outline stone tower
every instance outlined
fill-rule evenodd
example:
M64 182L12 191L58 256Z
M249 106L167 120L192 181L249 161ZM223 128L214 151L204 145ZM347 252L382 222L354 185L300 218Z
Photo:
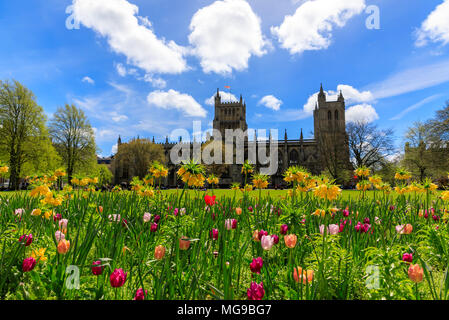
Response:
M320 90L314 112L314 133L321 156L322 157L338 159L343 168L350 168L349 154L348 137L346 132L345 111L345 100L341 91L336 101L327 101L325 93L321 84Z
M218 88L217 93L215 97L215 117L213 121L213 129L220 131L223 140L225 138L225 129L241 129L244 133L248 128L246 118L246 104L243 100L242 95L240 95L240 101L223 102Z

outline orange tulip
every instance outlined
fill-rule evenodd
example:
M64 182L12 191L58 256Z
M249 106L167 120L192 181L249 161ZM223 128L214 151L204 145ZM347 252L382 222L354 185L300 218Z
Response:
M155 248L155 252L154 255L155 259L160 260L164 258L166 249L165 248L164 246L160 245Z
M408 270L408 273L409 279L416 283L419 283L423 281L423 268L421 268L418 264L412 265L414 264L411 264Z
M190 241L188 240L184 240L188 238L185 237L183 237L179 239L179 246L181 250L187 250L190 246Z
M61 254L66 254L69 250L70 246L70 242L67 240L63 239L59 241L57 248L58 253Z
M254 241L258 242L260 241L259 236L259 230L255 230L253 233L252 237Z
M239 207L235 209L236 213L236 214L240 216L242 213L242 209Z
M297 283L301 280L302 280L302 283L305 284L312 282L314 274L314 271L312 270L304 270L300 267L298 267L294 269L293 275L294 279Z
M288 248L293 248L296 246L297 240L297 236L295 234L292 234L284 236L284 240L285 244Z

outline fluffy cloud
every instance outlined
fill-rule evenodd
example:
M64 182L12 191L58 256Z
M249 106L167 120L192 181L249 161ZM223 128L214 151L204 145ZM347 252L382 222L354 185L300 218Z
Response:
M328 48L331 45L332 33L334 26L343 27L350 18L361 13L365 6L365 0L316 0L306 2L300 5L294 14L286 16L280 26L271 28L272 34L277 37L282 47L289 50L291 54L300 54L307 50L319 50Z
M225 0L221 1L216 1L210 5L198 10L191 19L189 41L193 47L191 52L199 58L203 71L207 73L212 72L222 74L230 74L234 70L240 71L247 69L249 60L252 55L261 56L266 53L264 47L268 44L263 36L261 29L261 22L259 18L253 11L250 5L245 0Z
M379 117L376 111L372 106L373 105L365 104L359 104L361 105L356 105L351 107L346 110L346 122L365 122L369 123L379 119Z
M356 89L349 85L339 84L336 91L325 91L327 100L332 101L336 101L341 90L345 100L346 105L361 103L365 103L370 102L374 100L373 94L369 91L360 91ZM304 106L304 112L305 112L311 115L312 114L316 104L319 91L310 96L307 102Z
M82 24L86 27L94 30L102 36L106 38L112 50L120 54L124 54L127 58L128 63L138 67L148 72L177 74L187 70L186 62L183 57L185 49L177 45L172 41L168 42L164 39L159 39L154 33L148 20L137 16L139 10L137 6L132 4L125 0L73 0L73 11L74 19Z
M95 81L91 78L87 76L85 76L82 80L82 82L85 82L93 85L94 83L95 85Z
M264 96L258 103L258 105L262 105L273 110L278 111L283 102L272 95L266 95L268 96Z
M438 5L435 10L431 13L416 32L417 38L415 43L418 47L426 45L429 41L432 42L440 42L444 45L449 44L449 0L445 0L442 4Z
M236 98L236 96L231 93L231 95L229 92L219 91L220 96L222 101L229 101L229 100L234 101L238 101L240 100ZM205 104L210 106L214 106L215 104L215 97L216 93L214 93L211 97L205 100Z
M168 91L160 91L160 90L152 92L148 95L147 100L150 105L165 109L176 109L182 111L185 115L195 117L205 117L207 113L202 107L193 97L187 94L183 94L171 89Z

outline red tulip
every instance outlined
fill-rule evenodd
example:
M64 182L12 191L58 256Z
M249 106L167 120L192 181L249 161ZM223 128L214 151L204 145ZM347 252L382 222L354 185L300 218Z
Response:
M103 272L104 267L98 265L101 265L101 261L97 260L99 261L94 261L92 264L92 269L91 267L92 273L93 275L97 275L97 276L102 274Z
M123 271L123 269L119 268L121 269L115 269L113 273L110 276L110 280L111 286L115 288L120 287L122 287L126 281L127 275L127 273Z
M204 199L206 204L209 206L214 206L215 204L216 196L213 196L205 195Z
M32 241L33 243L33 238L32 234L27 235L26 234L22 235L19 239L19 242L24 244L26 247L30 245L31 245Z
M259 284L255 282L252 282L250 288L247 289L247 295L249 300L262 300L264 296L265 292L265 291L263 287L263 282L262 282Z
M133 300L145 300L145 296L147 295L147 290L145 290L145 294L142 288L139 288L136 292L135 296Z
M23 272L28 272L33 270L36 264L36 260L32 257L30 257L23 260L22 268Z
M261 269L263 265L263 259L260 257L253 259L253 261L254 262L250 263L250 268L251 272L259 274L261 273Z

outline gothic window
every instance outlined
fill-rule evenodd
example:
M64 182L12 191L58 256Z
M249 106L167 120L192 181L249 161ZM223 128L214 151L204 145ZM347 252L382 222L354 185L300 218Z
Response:
M278 155L278 161L279 165L281 165L282 167L283 163L283 156L282 152L279 152Z
M328 120L332 120L332 112L330 111L328 111Z
M299 155L297 151L296 150L292 150L290 153L290 159L289 159L291 164L297 164L299 160Z
M335 120L339 120L339 114L338 110L335 110Z

